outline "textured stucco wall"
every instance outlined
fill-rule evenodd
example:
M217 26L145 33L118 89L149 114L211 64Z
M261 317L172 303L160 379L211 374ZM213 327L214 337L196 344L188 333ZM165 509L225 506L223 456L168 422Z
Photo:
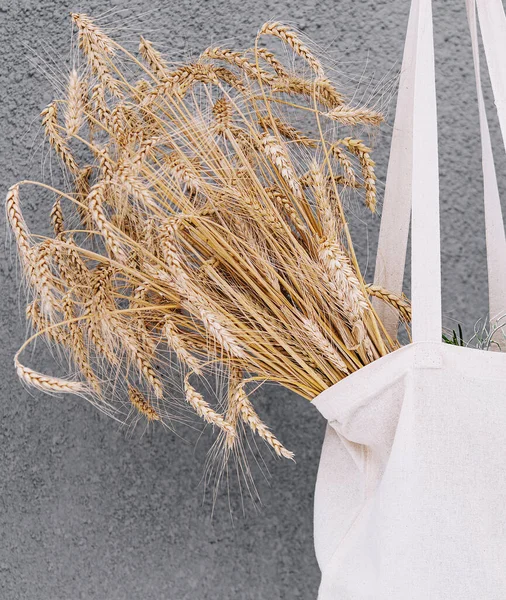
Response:
M12 371L12 355L23 339L25 328L16 265L9 250L10 238L7 234L0 266L2 279L2 324L0 426L0 597L5 600L141 599L145 600L264 599L310 599L316 596L319 575L312 545L312 513L313 491L324 423L308 402L267 387L258 395L259 411L286 445L297 453L296 465L268 459L271 481L256 478L263 505L256 513L248 503L243 517L237 488L232 481L230 509L222 493L212 518L210 498L203 500L200 482L207 444L192 433L185 442L157 428L142 437L138 431L130 434L77 398L55 399L23 389ZM361 73L379 80L399 68L409 0L280 0L276 3L265 0L150 0L90 0L79 3L66 0L0 0L0 165L2 192L17 179L49 177L48 167L41 168L38 128L31 125L52 95L51 83L41 70L66 71L70 34L69 11L83 11L98 16L111 9L106 23L119 23L121 38L131 40L145 32L175 59L190 55L213 42L234 39L238 48L248 45L260 24L271 18L289 19L328 51L346 73ZM447 325L455 318L469 330L477 319L486 314L486 286L477 110L463 0L436 0L435 7L441 152L444 304ZM31 224L43 227L48 209L41 196L27 194L22 198ZM395 99L390 101L389 121L376 141L378 173L383 181ZM369 217L360 248L362 260L374 255L378 221ZM491 120L496 146L501 147L495 118ZM504 160L498 162L499 176L505 176Z

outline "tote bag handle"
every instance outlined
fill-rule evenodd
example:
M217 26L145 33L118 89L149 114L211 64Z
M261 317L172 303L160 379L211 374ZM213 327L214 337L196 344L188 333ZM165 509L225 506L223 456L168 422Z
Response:
M412 230L412 293L413 315L412 332L414 341L441 341L441 292L436 103L431 4L430 0L412 0L401 75L376 262L375 283L401 295L411 212ZM477 3L490 73L504 140L506 145L506 70L501 67L502 56L506 56L506 20L501 0L466 0L473 47L482 142L489 293L489 311L491 319L501 316L506 308L506 241L488 126L485 113L479 70L479 59L475 7ZM374 304L390 335L396 336L398 316L378 300Z
M483 41L503 139L506 146L506 70L503 63L506 58L506 18L501 1L489 0L485 1L466 0L468 19L472 44L478 103L481 138L484 197L489 297L489 317L492 324L506 312L506 239L490 134L485 108L480 72L480 64L476 10L478 8ZM506 349L505 338L499 330L493 337L495 344L490 347L493 349Z
M441 341L441 285L440 260L438 149L436 99L431 0L412 0L398 95L396 115L388 170L376 266L375 282L395 293L401 294L410 217L411 212L412 248L411 254L413 319L412 324L413 341ZM386 324L388 332L395 337L397 327L397 319L386 306L377 305L378 314Z

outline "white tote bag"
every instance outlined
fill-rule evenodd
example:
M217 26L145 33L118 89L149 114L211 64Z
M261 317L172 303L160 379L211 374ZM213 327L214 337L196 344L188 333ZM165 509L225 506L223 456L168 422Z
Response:
M401 291L410 215L412 234L412 268L413 342L365 367L322 393L312 402L328 421L315 491L315 548L322 575L319 600L506 600L506 353L476 350L441 343L441 293L436 109L431 0L413 0L409 21L385 197L375 281L397 293ZM480 79L476 7L502 132L506 135L506 20L501 0L466 0L475 65L482 144L490 315L495 316L506 313L506 242ZM391 332L398 325L393 315L378 307Z

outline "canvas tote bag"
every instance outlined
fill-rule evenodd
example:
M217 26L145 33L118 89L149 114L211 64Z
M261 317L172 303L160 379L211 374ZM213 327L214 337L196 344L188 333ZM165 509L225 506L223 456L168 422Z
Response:
M409 19L384 204L375 281L397 293L401 292L409 224L411 212L412 327L413 342L365 367L323 392L312 402L328 421L315 492L315 550L322 574L318 600L506 600L506 353L479 350L448 345L441 342L441 290L436 109L431 0L413 0ZM466 0L475 67L482 146L490 316L506 314L506 243L489 132L481 89L476 7L501 128L506 141L506 20L501 0ZM377 307L391 332L396 333L396 318L381 306ZM502 334L495 337L502 344Z

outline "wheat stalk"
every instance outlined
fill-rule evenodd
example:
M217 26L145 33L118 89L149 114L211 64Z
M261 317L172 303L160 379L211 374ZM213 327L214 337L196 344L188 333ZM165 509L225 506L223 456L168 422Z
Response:
M168 78L169 69L160 52L155 49L152 43L141 36L139 46L139 53L149 65L154 74L161 80Z
M68 99L65 112L65 125L67 136L71 137L77 134L84 122L86 103L87 105L87 93L85 85L74 68L70 73L68 85Z
M261 117L259 120L259 124L266 129L276 130L285 138L296 142L302 145L310 147L316 147L317 143L312 139L288 123L286 123L277 117L273 116L269 117Z
M78 168L77 164L69 149L65 140L61 135L58 123L58 117L57 104L53 101L41 112L42 120L42 124L45 130L51 145L67 167L73 172L76 172Z
M224 97L217 100L213 106L212 113L216 121L217 125L217 132L221 133L227 129L229 129L232 123L233 109L232 103L226 98Z
M271 160L290 189L296 196L301 196L302 194L299 182L285 150L276 137L266 133L262 135L260 139L262 147L265 153Z
M288 77L275 80L272 84L275 91L282 92L292 95L300 95L309 99L314 103L315 101L322 105L328 109L333 109L342 105L344 101L342 96L334 87L330 81L326 78L309 81L301 77L294 75L289 75Z
M352 163L350 159L346 153L340 145L335 143L330 146L330 152L337 160L343 169L344 175L349 183L349 185L354 186L356 182L356 178Z
M327 238L334 238L338 236L339 232L339 227L335 211L330 199L331 191L325 174L321 166L314 159L311 163L309 171L317 209L319 213L322 227L323 233Z
M37 291L40 298L42 310L44 314L49 315L56 309L56 299L57 291L53 285L54 279L51 268L50 262L56 252L56 247L52 240L45 240L31 249L29 267L29 274L30 282Z
M63 393L82 394L88 392L89 388L84 384L80 382L66 380L42 374L35 371L21 364L16 355L14 361L16 372L19 378L28 385L43 391L53 393Z
M62 310L69 332L68 341L71 345L72 349L72 357L83 376L97 393L100 393L100 386L95 374L88 360L88 353L84 341L81 327L76 318L72 297L70 292L64 295L62 301Z
M278 22L270 22L263 25L259 32L259 35L269 35L277 37L284 41L288 45L300 56L304 58L319 78L324 78L324 72L322 64L299 38L296 33L292 31L286 26Z
M381 286L369 284L366 287L367 292L372 296L379 298L391 306L398 311L400 316L407 322L411 321L412 312L410 303L405 299L387 290Z
M218 47L210 47L201 54L201 58L205 58L224 61L231 65L238 67L248 76L259 80L266 84L271 85L275 82L275 76L268 72L250 63L243 53L230 50Z
M176 179L182 183L187 185L192 192L196 193L200 191L201 181L192 165L190 166L189 161L185 160L179 155L173 151L166 159L165 164Z
M343 304L349 307L350 314L359 317L363 315L364 311L368 309L368 304L362 291L360 283L349 258L339 241L335 240L323 240L319 247L319 255L320 259L335 283L335 288Z
M67 287L74 288L81 286L87 286L89 283L89 272L79 253L78 247L70 235L64 244L57 244L54 251L54 259L60 275Z
M363 184L366 191L365 202L367 207L373 212L375 211L376 203L376 176L374 172L375 163L370 157L370 149L360 140L348 137L336 142L337 145L341 144L346 147L349 151L357 156L360 162L364 181Z
M259 417L245 391L245 382L232 376L230 393L231 399L230 401L235 411L250 428L255 433L272 447L278 456L293 460L294 456L293 452L286 449Z
M54 203L50 213L50 216L54 231L56 236L59 236L63 234L65 230L63 213L61 207L61 201L58 197Z
M196 391L189 382L190 373L185 378L184 385L186 401L194 409L197 414L207 422L226 432L227 435L231 436L235 436L235 430L232 424L226 421L222 415L213 410L210 406L204 399L202 395Z
M336 366L338 370L344 373L350 373L347 366L336 349L332 345L313 321L305 317L302 321L303 327L309 339L323 354L331 363L331 364Z
M67 344L68 340L67 332L64 331L62 327L57 327L51 326L51 322L41 311L39 301L35 300L27 305L25 313L27 319L31 322L32 326L36 331L45 333L48 338L53 341L60 344Z
M288 72L286 68L277 58L274 53L265 48L257 48L253 50L255 55L262 59L266 62L273 68L277 75L283 78L288 76Z
M73 13L71 17L78 30L79 44L87 58L91 68L98 77L101 83L114 94L120 96L121 94L118 81L111 75L109 63L110 59L115 53L113 44L109 37L104 34L98 26L96 26L88 16L83 14Z
M126 261L126 257L114 228L107 219L103 208L105 192L105 181L100 181L91 188L87 198L87 202L90 213L98 230L102 235L107 246L110 250L115 258L121 261Z
M345 106L339 106L326 113L329 118L338 121L344 125L350 126L352 127L361 124L379 126L383 121L383 116L379 113L366 108L356 108Z
M285 214L291 223L301 232L307 229L298 214L292 203L289 199L282 191L275 187L272 187L265 190L269 198L274 201Z
M148 401L140 391L134 387L130 386L128 392L129 400L133 407L149 421L157 421L161 420L160 414L152 407Z
M264 24L253 48L243 51L211 46L196 61L171 67L147 39L141 37L138 57L107 36L87 15L73 14L81 50L88 64L85 71L72 70L63 97L53 100L41 115L48 141L63 162L68 190L62 191L44 183L26 182L52 197L48 209L55 234L50 237L30 234L20 206L19 183L9 189L6 201L8 218L30 287L27 316L35 331L24 347L40 335L59 346L69 360L69 370L78 370L83 383L42 375L15 362L20 379L43 390L73 392L88 396L100 409L128 419L132 411L152 422L166 417L179 389L173 366L184 372L184 400L205 421L220 429L219 446L239 460L245 459L241 435L247 428L267 442L278 456L293 457L260 419L245 389L246 381L275 382L310 400L357 369L399 347L397 339L389 339L369 297L380 297L408 321L409 303L375 286L367 287L355 256L344 197L362 195L372 211L376 202L374 163L367 142L342 130L357 125L377 126L381 116L366 107L354 108L326 75L320 57L291 29L279 23ZM227 402L226 414L208 403L190 382L190 376L201 376L208 385L216 381L217 407ZM269 48L257 46L280 38L290 53L287 63ZM72 64L83 64L74 56Z
M188 350L183 336L177 329L174 323L170 321L170 316L166 316L164 321L163 332L169 346L171 350L173 350L180 361L189 367L195 374L200 375L202 374L200 363L198 361Z
M24 263L26 263L30 254L31 246L29 241L30 235L19 205L19 184L15 184L9 188L6 199L6 209L10 225L15 237L19 254Z

